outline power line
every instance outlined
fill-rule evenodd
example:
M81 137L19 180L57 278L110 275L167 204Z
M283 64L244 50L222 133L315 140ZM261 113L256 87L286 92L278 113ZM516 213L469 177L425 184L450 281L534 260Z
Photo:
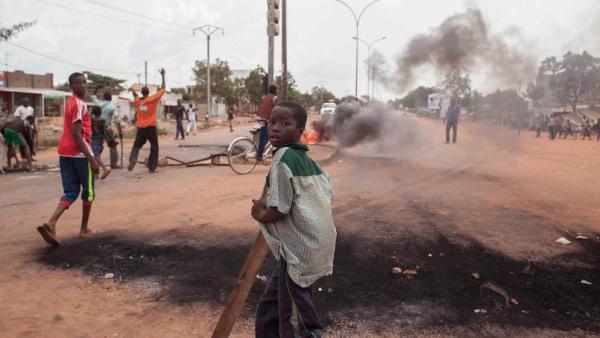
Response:
M85 0L86 2L91 3L96 5L114 10L136 16L154 21L161 21L166 24L174 26L178 26L182 28L189 29L193 29L193 27L179 24L162 20L158 18L149 16L144 14L128 10L114 6L103 3L99 1L91 0Z
M100 14L79 9L43 0L36 0L36 1L49 5L78 12L89 15L98 17L109 20L140 26L158 30L160 30L174 34L187 34L179 31L170 30L155 26L141 23L134 22L122 19L112 17Z
M15 47L26 51L52 60L58 62L66 64L77 67L82 69L115 74L127 74L134 75L138 73L134 72L126 72L114 71L87 66L75 63L48 55L44 54L28 48L13 43L8 41L4 42Z

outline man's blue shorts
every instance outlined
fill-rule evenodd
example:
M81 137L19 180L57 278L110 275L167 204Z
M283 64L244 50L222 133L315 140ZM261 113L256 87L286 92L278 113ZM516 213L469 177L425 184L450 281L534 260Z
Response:
M68 207L76 200L81 190L81 196L84 205L91 205L95 197L94 182L94 178L89 161L85 158L65 157L61 156L59 161L64 195L60 198L60 203Z
M91 142L92 150L94 155L99 155L102 153L103 149L103 140L101 139L92 139Z

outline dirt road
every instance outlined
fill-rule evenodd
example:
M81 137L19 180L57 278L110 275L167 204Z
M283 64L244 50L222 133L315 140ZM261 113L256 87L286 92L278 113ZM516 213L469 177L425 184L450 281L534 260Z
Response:
M397 116L386 141L360 146L337 154L332 147L315 146L310 150L332 177L335 189L334 216L339 235L333 276L315 283L315 301L331 336L591 336L600 335L600 142L538 139L528 132L521 135L482 124L461 123L458 145L443 145L443 125L436 121ZM163 168L153 176L140 167L130 173L120 169L98 184L91 224L103 234L89 241L76 239L81 211L77 202L61 221L58 230L64 246L49 250L34 229L49 216L62 192L58 172L0 176L0 267L0 337L208 337L258 228L249 216L250 200L258 195L268 169L262 166L248 176L237 176L227 167ZM265 283L257 279L244 312L234 330L234 336L253 336L253 311ZM161 139L161 156L172 154L194 158L199 148L177 148L174 140ZM225 144L232 134L224 130L215 130L187 142L198 144ZM41 162L57 162L53 150L40 155ZM268 277L274 262L269 258L260 274ZM528 262L532 262L534 275L521 273ZM559 236L569 239L570 245L554 243ZM405 273L392 274L394 266ZM579 233L588 239L576 239Z

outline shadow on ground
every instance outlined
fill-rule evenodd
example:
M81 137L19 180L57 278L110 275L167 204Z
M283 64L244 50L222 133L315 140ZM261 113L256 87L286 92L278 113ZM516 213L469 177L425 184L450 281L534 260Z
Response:
M569 329L579 328L588 332L600 332L600 272L598 268L600 244L596 237L581 244L584 249L581 253L556 258L578 263L569 265L537 262L533 276L520 273L527 262L516 261L489 250L472 241L468 245L454 244L441 234L434 242L398 235L398 225L389 224L390 229L395 228L387 239L369 240L340 231L335 259L335 274L314 284L315 301L326 325L337 325L335 318L366 321L376 329L396 325L424 327L482 322L489 322L512 326ZM115 235L80 241L67 242L60 248L40 251L36 257L39 262L61 269L80 269L95 281L104 280L107 273L113 273L116 283L152 283L159 286L157 299L178 304L201 302L214 306L224 303L251 245L245 239L231 241L232 246L210 245L201 248L190 244L189 234L182 234L188 244L151 244L149 240L133 240ZM243 316L251 317L266 282L257 280L251 292ZM488 281L505 291L509 298L514 298L519 304L506 304L504 297L481 286ZM414 268L418 274L411 279L402 274L392 275L391 267ZM268 276L275 263L270 257L264 264L260 273ZM486 309L487 315L475 314L473 309ZM592 281L593 285L581 284L581 280ZM472 277L473 271L480 274L479 280Z

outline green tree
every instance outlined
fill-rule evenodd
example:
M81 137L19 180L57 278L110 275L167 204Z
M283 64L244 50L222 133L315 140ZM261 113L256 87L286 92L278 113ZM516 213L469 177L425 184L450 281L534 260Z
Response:
M112 77L99 74L88 71L83 71L87 78L88 87L93 94L96 89L103 88L108 88L122 90L124 89L123 85L126 81L126 80L114 78ZM70 91L68 82L65 82L56 86L55 89L65 91Z
M190 101L192 98L192 97L188 92L186 88L180 87L182 88L171 88L171 92L175 94L181 94L182 96L182 100L186 101Z
M232 73L227 61L216 59L214 63L211 64L211 95L217 96L228 104L233 104L235 101L233 86L233 82L230 77ZM206 101L206 85L207 65L204 60L197 60L192 70L194 74L196 82L193 92L193 96L199 101Z
M427 107L428 97L431 94L437 92L437 89L433 87L425 87L421 86L409 92L402 100L403 105L407 108Z
M508 90L499 90L482 98L481 102L484 116L499 119L504 115L516 113L517 114L524 114L527 110L527 103L519 94L516 90L512 89Z
M331 101L336 101L336 97L335 96L332 92L321 86L316 86L311 89L310 94L311 106L316 106L314 107L319 108L321 107L323 103Z
M242 101L243 100L248 99L248 94L245 85L245 79L241 78L235 78L233 82L233 95L235 99L235 104L239 105Z
M311 105L310 99L304 95L301 91L298 90L297 85L295 79L292 74L288 72L287 86L288 90L288 100L295 101L307 107ZM281 94L282 84L282 77L278 75L275 79L275 83L278 89L278 94Z
M256 105L260 104L260 100L265 93L263 86L263 78L266 74L266 71L261 66L257 66L255 69L251 70L248 76L244 80L244 85L247 97L250 102Z
M439 90L446 93L451 96L453 101L458 101L461 105L465 106L469 105L468 99L470 98L471 86L471 80L468 74L463 74L462 69L456 68L446 74L445 78L438 86Z
M551 76L550 87L554 96L561 104L571 106L573 112L575 112L576 108L582 97L596 90L600 85L600 59L595 57L585 51L581 54L578 54L570 52L566 53L558 64L558 71ZM543 62L540 70L548 68Z
M530 99L535 103L536 103L540 100L545 97L545 91L543 86L537 84L531 83L530 83L527 88L524 96Z
M16 37L16 35L27 29L31 27L37 23L37 20L31 20L33 21L21 22L20 22L9 27L0 27L0 41L6 41L12 38Z

